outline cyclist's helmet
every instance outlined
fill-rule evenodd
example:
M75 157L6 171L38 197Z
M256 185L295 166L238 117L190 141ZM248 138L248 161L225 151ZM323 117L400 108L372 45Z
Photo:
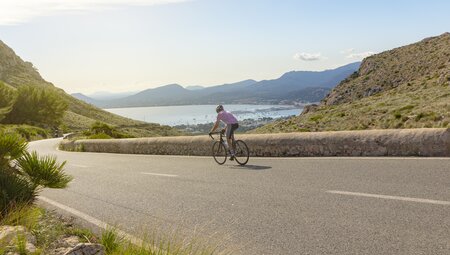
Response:
M216 112L218 113L224 110L223 106L222 105L218 105L216 108Z

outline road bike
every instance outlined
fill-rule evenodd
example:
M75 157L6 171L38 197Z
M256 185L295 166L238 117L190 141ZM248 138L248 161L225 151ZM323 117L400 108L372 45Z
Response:
M214 142L212 148L212 152L214 160L220 165L224 164L227 160L227 156L232 154L226 149L225 143L226 143L224 137L224 131L210 133L209 136L214 140L213 134L219 134L219 140ZM235 140L233 134L232 139L232 148L234 149L236 162L240 165L246 165L249 159L249 151L248 147L244 141L240 140Z

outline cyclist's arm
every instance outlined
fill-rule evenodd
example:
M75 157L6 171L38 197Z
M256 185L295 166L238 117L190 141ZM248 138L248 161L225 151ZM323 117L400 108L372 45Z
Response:
M213 132L218 128L220 120L217 120L214 125L210 132L211 134Z

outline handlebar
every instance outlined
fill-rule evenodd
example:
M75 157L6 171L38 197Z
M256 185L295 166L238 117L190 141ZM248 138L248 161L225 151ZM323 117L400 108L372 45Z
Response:
M213 136L211 135L216 134L221 134L222 135L226 132L223 130L215 132L208 133L210 134L208 135L212 138L211 139L215 140Z

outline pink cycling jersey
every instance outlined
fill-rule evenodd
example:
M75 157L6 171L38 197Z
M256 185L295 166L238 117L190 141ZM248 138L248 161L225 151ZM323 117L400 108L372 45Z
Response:
M217 120L219 121L223 121L224 123L228 125L230 124L234 124L238 123L238 121L233 114L224 110L220 112L219 112L217 116Z

